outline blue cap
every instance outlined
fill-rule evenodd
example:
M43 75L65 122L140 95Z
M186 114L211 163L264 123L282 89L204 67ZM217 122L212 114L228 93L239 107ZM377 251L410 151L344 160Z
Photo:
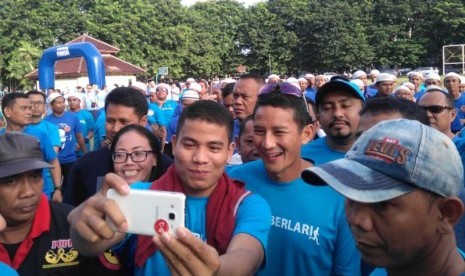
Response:
M389 200L401 196L418 188L426 190L443 197L457 196L463 185L463 168L461 159L455 145L450 138L438 131L417 121L399 119L381 122L364 133L349 150L344 158L315 167L311 167L303 171L302 178L308 183L315 185L328 184L344 196L358 202L374 203Z
M333 92L347 92L351 94L355 97L360 99L365 102L365 98L361 90L353 83L339 79L331 81L330 81L326 83L321 87L318 89L316 94L315 101L317 106L319 105L321 101L328 93Z

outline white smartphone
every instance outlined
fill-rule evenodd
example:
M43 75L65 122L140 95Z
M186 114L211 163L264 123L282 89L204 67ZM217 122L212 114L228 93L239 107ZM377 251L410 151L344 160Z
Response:
M180 226L184 227L185 217L185 195L181 193L149 190L145 190L131 189L128 195L121 195L114 189L107 190L107 198L114 200L126 218L128 225L128 233L147 235L154 236L156 233L169 232L175 235L175 230ZM107 222L114 231L118 230L109 217L106 217Z

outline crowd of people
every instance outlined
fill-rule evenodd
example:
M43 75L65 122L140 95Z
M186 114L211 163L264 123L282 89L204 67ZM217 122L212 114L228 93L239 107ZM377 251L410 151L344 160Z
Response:
M0 131L0 275L367 275L465 275L465 248L464 191L465 131L461 132L465 119L464 78L454 72L445 75L408 73L408 82L400 83L394 75L373 70L369 74L359 69L349 77L305 74L301 78L245 74L235 79L196 80L190 77L182 86L177 83L136 82L107 91L91 85L66 93L53 89L46 91L12 92L2 97L1 108L6 124ZM181 192L186 195L186 226L150 236L127 233L128 222L114 201L105 196L110 187L125 196L133 189Z

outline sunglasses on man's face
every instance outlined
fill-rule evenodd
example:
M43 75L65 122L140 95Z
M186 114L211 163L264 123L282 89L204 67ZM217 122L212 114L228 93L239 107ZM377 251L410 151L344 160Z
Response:
M444 106L436 105L433 105L429 106L420 106L426 111L428 111L432 113L433 114L437 114L443 112L445 109L450 110L454 109L454 107Z
M307 112L309 112L308 104L305 97L299 88L298 88L292 84L288 83L282 83L280 84L267 84L262 87L258 93L258 95L262 95L274 92L279 92L285 94L291 95L297 97L302 98L304 102Z

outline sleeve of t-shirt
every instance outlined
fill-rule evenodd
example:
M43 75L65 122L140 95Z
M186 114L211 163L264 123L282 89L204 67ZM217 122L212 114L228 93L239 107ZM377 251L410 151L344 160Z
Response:
M334 255L334 275L361 275L361 258L360 254L355 245L355 242L346 219L345 213L342 210L338 223L338 228L336 241Z
M51 142L52 146L54 146L61 147L61 143L59 131L57 125L53 124L48 124L49 137L50 137Z
M41 139L39 140L41 149L43 153L44 157L44 159L48 162L52 161L53 160L57 157L52 145L52 144L48 136L46 135L42 135Z
M77 116L73 114L73 118L75 127L75 134L82 134L82 129L81 124L78 117Z
M93 117L91 113L87 113L86 120L86 124L88 131L94 131L95 129L95 122Z
M265 253L267 246L268 239L268 235L271 225L271 211L266 201L262 197L257 194L252 194L247 196L246 196L239 206L236 216L236 226L233 235L244 233L252 236L258 240L262 245Z

